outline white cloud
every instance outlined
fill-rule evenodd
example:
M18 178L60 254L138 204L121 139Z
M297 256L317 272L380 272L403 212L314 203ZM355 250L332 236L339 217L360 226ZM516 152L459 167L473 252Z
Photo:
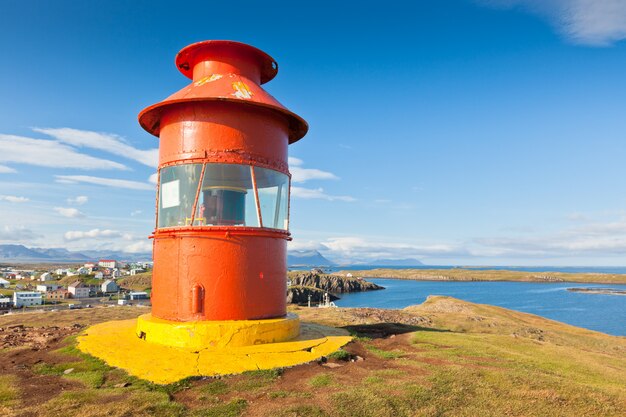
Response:
M626 1L622 0L479 0L480 3L498 7L509 7L520 6L549 19L561 34L574 43L591 46L609 46L618 41L626 39Z
M289 251L306 251L321 250L326 249L320 242L309 240L305 240L295 239L287 243Z
M583 214L581 213L576 212L572 212L567 215L566 218L571 221L578 222L585 221L589 220L589 218Z
M55 207L54 210L62 216L64 217L71 218L80 218L85 217L85 214L79 211L78 209L74 208Z
M290 168L290 171L292 175L292 182L298 183L302 183L311 180L335 180L339 178L332 173L320 170L319 169L303 168L295 166Z
M474 239L479 246L472 251L477 255L512 256L554 257L559 256L566 257L600 255L610 256L617 255L626 256L626 219L607 223L593 223L560 231L553 234L518 237L497 237Z
M37 234L31 230L22 226L17 227L11 226L5 226L0 229L0 241L12 243L23 242L30 242L37 239L42 236Z
M154 185L147 183L135 181L106 178L81 175L56 175L56 182L69 184L80 183L85 183L98 185L119 188L138 190L148 190L152 191L155 189Z
M293 157L289 157L288 162L290 166L289 170L292 175L292 182L298 183L302 183L311 180L337 180L338 178L335 174L317 169L311 168L304 168L300 167L305 163L301 159Z
M347 196L335 196L326 194L322 188L312 189L305 188L293 186L291 188L291 196L295 198L308 199L321 199L329 201L338 201L353 202L357 200L353 197Z
M446 244L441 244L421 245L391 242L378 241L356 237L339 237L335 238L330 238L320 243L334 254L344 259L355 260L371 260L383 258L399 259L408 258L418 258L428 256L445 256L456 255L466 252L457 246Z
M115 238L123 238L129 235L126 235L118 231L109 229L101 230L96 228L88 231L69 231L65 232L64 237L65 241L72 241L84 239L92 239Z
M30 201L30 199L25 197L17 196L6 195L4 196L0 196L0 200L7 201L13 203L22 203Z
M112 161L98 158L83 154L68 146L53 140L36 139L11 135L0 134L0 162L9 163L27 164L31 165L54 168L72 168L88 170L105 169L109 169L126 170L127 168L122 164Z
M342 263L368 262L378 259L404 259L411 258L415 259L467 256L469 252L463 246L448 244L424 244L402 243L378 239L352 236L348 237L332 237L320 241L295 239L289 243L289 251L299 250L304 251L317 250L332 259Z
M144 212L141 210L135 210L131 212L130 215L134 217L135 216L142 214Z
M130 145L121 137L115 134L98 132L81 130L69 128L33 128L34 131L48 135L56 139L61 142L77 147L85 147L99 150L134 160L144 165L152 167L157 167L158 163L158 148L144 150L138 149Z
M156 185L158 182L158 173L154 173L149 176L149 180L148 178L149 183Z
M74 198L68 198L67 200L68 204L83 205L87 203L89 199L87 196L78 196Z
M145 240L141 240L124 247L124 251L130 253L151 253L152 251L152 242L146 239Z
M401 243L389 238L366 238L357 236L343 237L331 237L319 240L295 240L289 244L289 250L317 250L329 258L344 263L366 262L378 259L445 259L449 262L460 262L464 260L472 262L492 262L501 259L510 264L519 260L536 265L547 264L555 259L563 260L567 263L580 264L581 260L590 259L623 260L626 255L626 217L615 221L590 223L564 229L553 233L512 236L483 237L465 241L433 243Z
M18 172L14 169L3 165L0 165L0 173L13 173Z
M289 157L288 162L290 166L290 171L292 175L292 183L303 183L310 180L335 180L339 179L335 174L317 169L311 168L304 168L301 166L305 163L301 159L293 157ZM295 198L308 199L320 199L330 201L340 201L351 202L356 201L352 196L337 196L326 194L322 188L317 188L313 189L295 186L292 185L291 190L291 196Z
M299 166L303 164L303 160L300 159L295 157L288 157L288 164L291 166Z

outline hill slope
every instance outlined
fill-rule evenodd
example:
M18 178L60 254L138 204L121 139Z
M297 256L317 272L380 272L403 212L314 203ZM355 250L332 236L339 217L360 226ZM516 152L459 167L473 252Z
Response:
M80 332L84 325L147 313L146 309L128 308L102 308L0 316L0 342L3 334L10 340L12 349L0 350L0 411L2 415L63 416L278 416L380 417L395 416L621 416L626 404L626 339L578 328L527 314L491 306L474 304L447 297L431 297L423 304L402 310L318 308L291 308L304 320L345 327L361 337L345 347L344 353L328 360L328 364L309 364L283 370L254 372L217 379L189 380L166 386L157 386L143 382L77 352L70 339L61 350L53 329ZM29 326L49 326L36 332L37 340L28 337Z

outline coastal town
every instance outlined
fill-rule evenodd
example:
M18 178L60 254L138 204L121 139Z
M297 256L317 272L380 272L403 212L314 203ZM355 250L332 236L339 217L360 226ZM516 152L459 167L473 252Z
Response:
M92 307L96 303L103 305L127 305L131 303L143 305L149 304L149 291L138 291L126 278L146 276L148 281L153 262L122 262L112 259L102 259L96 262L88 262L81 265L69 266L0 266L0 314L16 310L24 311L35 308L43 308L52 310L64 308L71 309Z

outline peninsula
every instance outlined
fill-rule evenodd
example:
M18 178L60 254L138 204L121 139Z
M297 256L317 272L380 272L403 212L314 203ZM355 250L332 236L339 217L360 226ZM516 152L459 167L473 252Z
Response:
M343 270L336 273L340 275L367 278L386 278L421 281L506 281L529 282L568 282L610 284L626 284L626 274L579 273L514 271L506 270L480 270L453 268L449 269L401 269L382 268L369 270Z

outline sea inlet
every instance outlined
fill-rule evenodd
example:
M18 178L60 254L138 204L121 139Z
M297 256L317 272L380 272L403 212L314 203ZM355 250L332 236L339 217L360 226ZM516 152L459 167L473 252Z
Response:
M476 303L488 304L537 315L576 326L619 336L626 336L626 296L570 291L567 288L609 288L626 291L626 285L610 284L569 283L565 282L553 283L507 282L460 282L452 281L442 282L387 279L366 279L386 288L386 290L341 294L341 300L336 301L337 307L365 307L399 309L424 302L429 295L444 295Z

